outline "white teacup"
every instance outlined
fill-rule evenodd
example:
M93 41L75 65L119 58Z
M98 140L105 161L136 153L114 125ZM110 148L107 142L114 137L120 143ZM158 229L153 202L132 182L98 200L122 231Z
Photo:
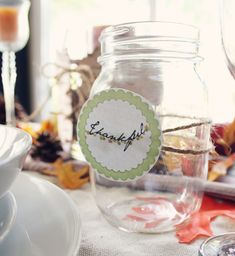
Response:
M26 156L32 144L32 139L30 135L22 130L17 128L11 127L4 125L0 125L0 198L2 198L8 191L21 170Z

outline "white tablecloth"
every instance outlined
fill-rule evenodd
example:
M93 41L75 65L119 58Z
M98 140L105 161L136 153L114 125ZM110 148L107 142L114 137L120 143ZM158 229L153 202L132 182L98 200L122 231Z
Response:
M72 191L67 189L66 191L74 201L78 207L82 223L82 238L79 252L79 256L193 256L197 256L200 245L203 241L203 239L198 240L189 245L179 243L174 232L170 232L162 234L140 234L123 232L112 226L105 220L96 206L91 193L89 185L85 185L82 189ZM213 223L212 227L215 235L230 231L235 231L235 222L227 218L219 217ZM46 176L36 175L42 177ZM36 174L32 173L30 174L34 175Z

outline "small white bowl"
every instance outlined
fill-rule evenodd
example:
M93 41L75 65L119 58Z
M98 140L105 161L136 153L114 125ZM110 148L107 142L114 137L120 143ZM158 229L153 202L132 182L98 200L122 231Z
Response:
M32 144L32 139L30 135L22 130L14 127L10 127L5 125L0 125L0 198L2 198L8 191L21 170L23 166L24 161L29 150Z

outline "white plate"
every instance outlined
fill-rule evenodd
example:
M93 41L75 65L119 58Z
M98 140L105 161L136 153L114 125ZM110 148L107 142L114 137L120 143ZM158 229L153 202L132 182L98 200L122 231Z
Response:
M3 241L0 244L0 256L73 256L77 255L79 249L81 224L76 205L73 202L66 193L54 185L46 181L21 173L13 185L11 191L15 197L17 205L17 213L15 222L10 231Z
M13 224L14 224L17 211L17 206L14 195L10 192L7 193L7 194L0 199L0 241L4 241L3 240L7 235L11 229Z

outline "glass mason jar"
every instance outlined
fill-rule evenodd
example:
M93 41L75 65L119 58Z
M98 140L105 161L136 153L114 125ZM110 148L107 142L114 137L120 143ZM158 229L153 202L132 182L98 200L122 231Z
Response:
M159 120L162 135L161 139L162 143L159 158L152 168L144 175L133 180L124 182L112 180L92 170L91 178L92 188L97 205L108 221L120 229L131 232L159 233L171 230L200 208L203 192L202 185L207 176L208 155L210 123L208 118L207 91L195 67L202 59L198 57L199 37L199 32L197 28L183 24L160 22L139 22L112 26L103 31L100 38L101 44L101 55L98 62L102 65L102 70L92 89L90 98L106 89L117 88L125 89L143 97L153 108Z

